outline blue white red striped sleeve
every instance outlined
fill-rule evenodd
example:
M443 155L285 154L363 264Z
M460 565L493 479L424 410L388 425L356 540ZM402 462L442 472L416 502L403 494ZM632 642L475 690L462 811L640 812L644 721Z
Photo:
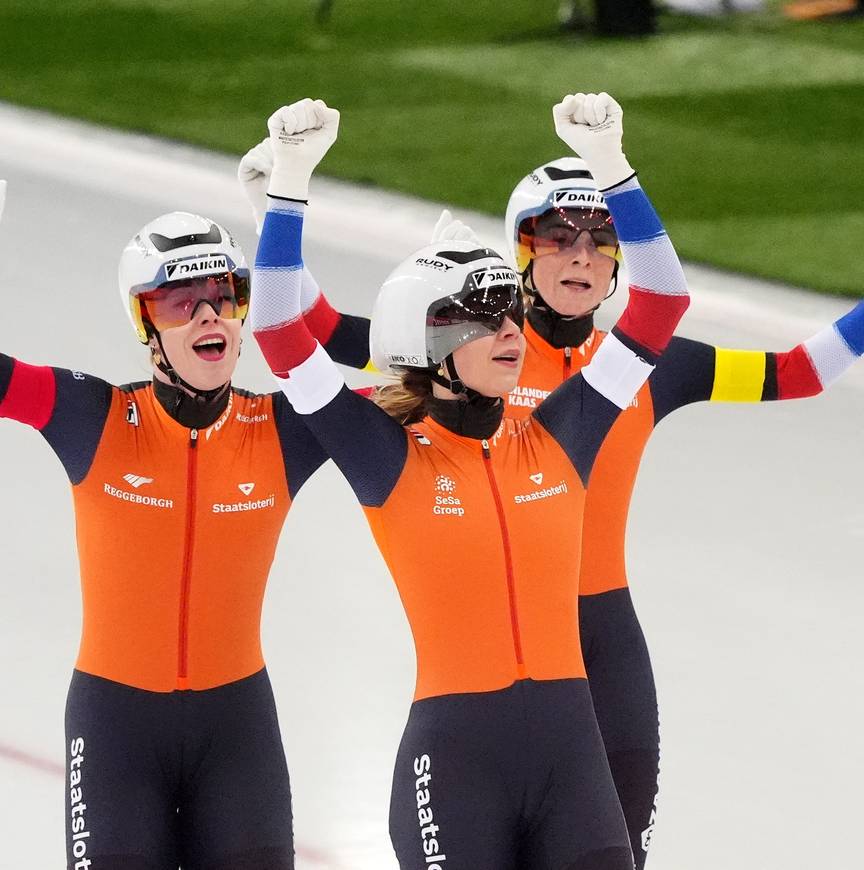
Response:
M336 362L359 369L372 370L370 359L369 340L370 322L368 318L342 313L333 308L309 269L304 265L302 272L301 287L301 307L304 320L314 338L326 349L329 356Z
M347 389L342 376L324 348L315 340L304 319L302 301L302 240L304 205L271 198L260 239L253 281L251 316L254 334L281 390L329 456L334 460L348 480L362 504L376 507L385 501L399 477L407 456L407 436L403 427L368 399Z
M304 204L268 197L269 208L266 214L258 247L253 278L251 313L253 333L273 373L279 378L287 378L292 370L312 357L316 347L316 342L303 318L301 296L303 262L301 253Z
M828 387L842 375L864 352L864 302L859 302L856 307L837 321L814 335L788 353L775 355L777 390L777 399L800 398L815 395Z
M657 359L665 350L689 303L686 280L675 250L657 214L635 177L604 193L618 236L625 264L630 277L629 298L627 308L588 366L582 372L590 385L620 408L627 407L650 374Z

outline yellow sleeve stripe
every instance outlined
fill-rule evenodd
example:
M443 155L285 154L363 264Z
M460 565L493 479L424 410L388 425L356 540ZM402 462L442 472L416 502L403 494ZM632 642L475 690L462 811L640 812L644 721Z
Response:
M375 366L371 360L369 360L362 370L363 372L374 373L378 373L378 369Z
M715 370L711 401L732 402L761 402L766 371L766 354L761 351L747 351L716 348Z

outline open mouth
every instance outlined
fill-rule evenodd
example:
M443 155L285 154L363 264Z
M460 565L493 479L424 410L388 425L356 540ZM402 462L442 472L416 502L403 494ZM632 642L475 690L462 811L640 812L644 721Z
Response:
M193 346L194 352L202 359L206 361L215 362L222 360L224 358L227 348L227 343L224 337L216 335L202 337Z
M493 357L493 361L504 364L504 365L515 366L519 360L519 352L514 350L515 351L506 352Z
M560 283L569 289L580 291L590 290L592 286L590 282L577 279L563 279Z

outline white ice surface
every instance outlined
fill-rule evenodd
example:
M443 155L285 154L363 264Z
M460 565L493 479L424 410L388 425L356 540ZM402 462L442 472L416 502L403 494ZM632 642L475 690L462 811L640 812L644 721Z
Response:
M657 672L663 732L661 812L648 868L663 870L860 870L860 782L864 776L862 652L864 493L864 372L860 367L817 400L761 406L697 406L678 412L660 427L647 451L632 510L628 548L631 583ZM390 772L412 693L414 658L399 600L349 489L332 467L325 467L301 492L282 537L265 605L264 640L292 776L300 870L395 870L386 830ZM29 362L79 368L119 383L146 378L145 353L136 343L116 296L116 260L126 240L149 218L176 207L203 212L230 225L254 258L254 232L230 159L0 107L0 176L10 183L0 236L0 350ZM66 688L77 648L80 608L71 502L64 473L48 447L28 428L0 420L0 664L0 867L43 870L63 865L63 711ZM376 288L399 259L427 240L439 207L348 185L314 181L306 257L334 304L348 312L369 313ZM690 267L694 303L680 333L728 346L786 350L843 312L849 304ZM248 334L236 382L251 389L270 389L270 380L253 340ZM468 214L484 238L499 245L498 223ZM20 755L48 762L47 772Z

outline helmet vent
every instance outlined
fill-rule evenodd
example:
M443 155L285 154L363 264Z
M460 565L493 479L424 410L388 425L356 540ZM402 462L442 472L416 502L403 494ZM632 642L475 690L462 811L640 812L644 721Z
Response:
M547 166L542 169L551 181L557 181L576 178L589 179L593 179L592 175L589 171L582 169L566 170L552 166Z
M149 237L151 242L158 251L162 253L179 248L194 245L216 245L222 243L222 236L218 226L214 223L207 233L197 233L178 237L173 239L157 233L151 233Z
M460 251L439 251L435 256L460 264L467 264L478 260L491 258L500 259L498 255L490 249L486 248L481 248L466 252Z

